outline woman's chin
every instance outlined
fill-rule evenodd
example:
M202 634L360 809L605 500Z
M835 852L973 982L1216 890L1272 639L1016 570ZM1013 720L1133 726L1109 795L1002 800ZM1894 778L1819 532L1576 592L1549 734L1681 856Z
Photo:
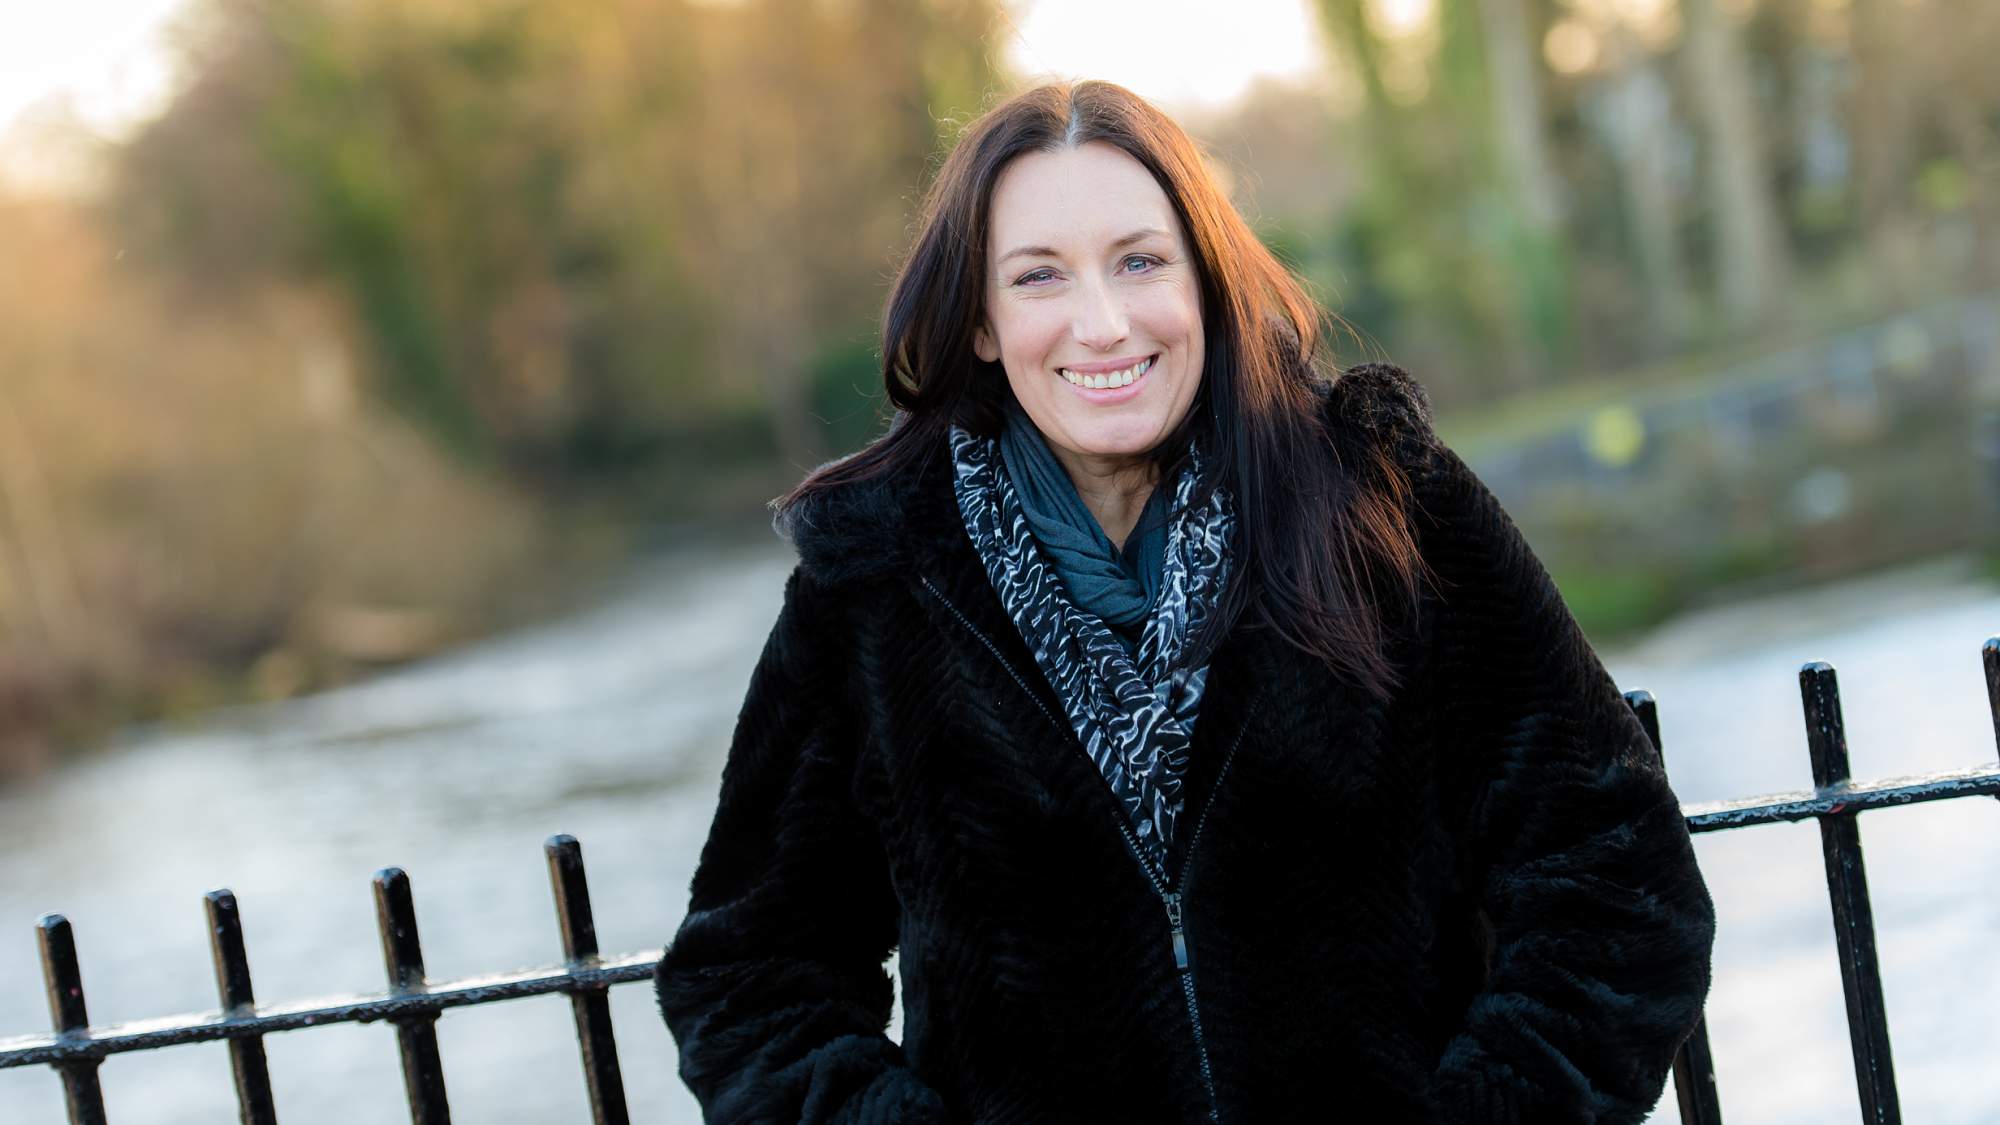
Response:
M1133 420L1123 425L1112 419L1093 419L1092 424L1073 427L1065 436L1071 449L1084 456L1109 458L1142 456L1150 452L1164 436L1165 432L1155 419Z

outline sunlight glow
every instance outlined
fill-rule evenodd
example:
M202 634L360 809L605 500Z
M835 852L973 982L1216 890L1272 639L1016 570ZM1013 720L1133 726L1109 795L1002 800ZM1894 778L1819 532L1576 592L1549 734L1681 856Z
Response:
M1241 0L1226 6L1207 0L1011 0L1003 30L1009 62L1028 78L1100 78L1117 83L1170 109L1221 106L1243 95L1258 77L1296 79L1321 77L1326 56L1318 24L1307 0Z
M1437 0L1368 0L1368 21L1371 28L1384 39L1408 38L1425 33L1433 26L1437 12Z
M66 0L56 4L17 4L0 18L0 133L9 130L26 112L64 102L79 122L96 131L115 135L156 110L171 87L172 67L161 33L186 6L188 0Z

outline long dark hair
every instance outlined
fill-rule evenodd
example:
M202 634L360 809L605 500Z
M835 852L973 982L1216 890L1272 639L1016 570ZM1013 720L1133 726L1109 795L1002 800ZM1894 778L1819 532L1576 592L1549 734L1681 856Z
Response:
M1407 482L1386 456L1325 431L1320 406L1328 378L1316 353L1329 315L1252 233L1206 166L1200 149L1177 123L1124 87L1102 81L1042 85L1008 99L974 120L948 155L926 196L915 243L896 280L883 320L882 353L886 396L899 412L889 430L856 454L819 468L775 504L781 519L803 499L844 484L900 471L936 454L953 422L986 436L998 433L1009 387L1000 364L979 360L971 344L982 317L991 195L1002 170L1018 156L1100 141L1115 145L1147 168L1169 198L1189 238L1199 278L1206 345L1201 386L1184 420L1151 454L1164 482L1172 479L1191 439L1200 437L1212 468L1193 502L1199 506L1210 488L1229 489L1238 515L1237 573L1192 649L1201 660L1244 614L1378 698L1386 698L1398 679L1384 652L1386 599L1413 600L1419 564L1407 513ZM1327 457L1329 443L1347 456Z

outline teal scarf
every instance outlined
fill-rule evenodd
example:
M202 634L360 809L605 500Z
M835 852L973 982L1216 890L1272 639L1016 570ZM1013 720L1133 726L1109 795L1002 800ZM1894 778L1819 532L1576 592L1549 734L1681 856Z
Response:
M1114 546L1077 491L1071 479L1025 411L1010 396L1006 410L1006 423L998 443L1003 463L1036 540L1075 604L1102 619L1131 648L1160 595L1167 535L1169 488L1155 487L1122 550Z

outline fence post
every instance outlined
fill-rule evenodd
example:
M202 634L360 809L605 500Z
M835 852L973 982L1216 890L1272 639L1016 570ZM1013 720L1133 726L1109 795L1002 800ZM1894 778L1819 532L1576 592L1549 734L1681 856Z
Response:
M226 1018L254 1015L254 998L237 901L231 891L225 888L209 892L204 898L212 956L222 1014ZM241 1125L275 1125L276 1117L265 1052L260 1035L229 1038L228 1045Z
M37 933L46 990L54 1029L62 1037L86 1037L90 1028L71 926L62 914L47 914L37 920ZM56 1064L63 1081L67 1111L71 1125L104 1125L106 1117L97 1071L102 1060L89 1057L65 1060Z
M1689 1037L1675 1053L1672 1069L1682 1125L1722 1125L1717 1079L1704 1013L1698 1019ZM1642 690L1624 692L1624 697L1640 722L1664 771L1665 767L1663 744L1660 734L1657 705L1650 692Z
M1855 811L1836 811L1819 817L1825 868L1847 1011L1858 1092L1865 1125L1897 1125L1901 1122L1865 867ZM1835 669L1822 661L1803 665L1799 677L1815 787L1823 793L1849 784L1851 776Z
M578 987L570 995L594 1125L627 1125L629 1118L609 1009L607 987ZM560 834L547 839L545 848L565 960L572 970L598 958L599 948L579 843L572 835Z
M390 867L377 872L372 882L386 969L392 993L403 994L422 991L425 987L425 971L408 878L400 868ZM435 1033L436 1010L395 1018L407 1095L414 1125L449 1125L450 1116Z

